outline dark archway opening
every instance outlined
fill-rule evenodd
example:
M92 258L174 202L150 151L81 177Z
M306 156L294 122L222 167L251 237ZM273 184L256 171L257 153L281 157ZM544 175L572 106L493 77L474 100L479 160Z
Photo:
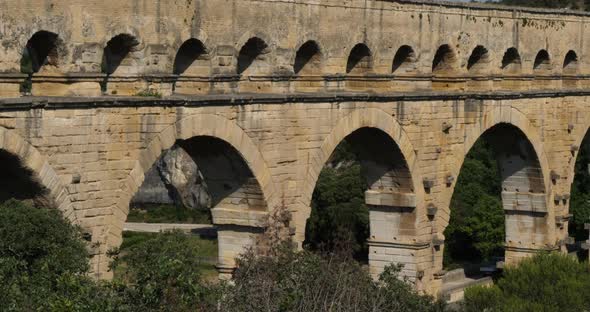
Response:
M577 155L574 170L574 178L571 187L569 205L569 213L573 216L569 221L568 227L569 235L575 239L576 247L583 246L584 243L590 243L589 238L589 230L585 229L585 224L590 224L590 133L586 133ZM577 248L577 254L581 260L588 260L588 249Z
M218 259L217 228L213 226L212 209L221 208L239 211L258 210L266 210L266 202L259 184L240 153L230 144L220 139L208 136L199 136L185 140L179 140L169 149L165 150L145 176L144 181L131 201L126 227L131 230L123 233L123 251L138 242L144 241L158 234L145 233L145 229L162 229L180 228L190 236L190 241L202 249L203 272L208 279L216 280L218 274L215 267ZM138 227L137 223L149 223ZM239 227L235 225L235 231L240 231Z
M415 64L417 61L417 57L415 51L409 46L405 45L400 47L396 53L393 60L392 69L392 73L407 72L411 72L415 70Z
M238 60L238 64L237 73L241 75L245 73L250 67L252 67L257 60L261 61L264 55L269 53L269 47L262 39L255 37L249 39L239 51Z
M433 74L439 74L450 73L454 71L457 59L455 53L449 45L446 44L439 47L434 56L432 66L432 70Z
M104 49L102 64L102 71L108 75L114 74L119 67L128 55L135 50L135 48L139 45L139 41L132 35L128 34L121 34L114 37L109 41Z
M546 208L544 203L545 189L542 171L534 148L523 132L516 127L509 124L501 123L487 130L477 141L466 156L454 190L450 208L451 212L449 224L444 233L446 238L444 258L444 266L449 269L461 268L468 275L493 274L500 271L505 261L505 246L511 246L517 243L538 244L536 232L538 227L545 223L545 216L541 211ZM518 206L513 205L518 198Z
M519 73L521 70L521 64L522 64L520 55L517 49L515 48L511 48L507 49L503 57L501 67L504 73L513 73L511 74Z
M470 275L478 275L482 262L490 262L503 261L505 240L505 221L501 198L502 187L501 176L496 153L487 136L483 136L476 142L467 155L462 166L453 194L450 207L451 214L449 224L445 230L444 267L448 270L462 268Z
M467 69L471 72L480 72L484 71L488 69L489 61L489 55L488 51L484 46L478 45L472 52L468 60Z
M578 71L579 66L578 63L578 57L574 50L570 50L566 55L564 59L563 70L564 74L576 74Z
M346 68L346 73L351 74L365 74L370 72L372 68L372 55L370 50L365 44L359 43L353 47L349 55Z
M58 35L52 32L44 31L39 31L32 36L28 41L24 50L21 62L21 72L26 73L34 73L39 72L41 68L45 65L58 66L59 56L59 46L61 42Z
M173 68L173 73L177 75L183 74L193 66L197 64L199 60L205 60L208 52L205 46L200 40L192 38L184 42L179 49L175 58Z
M58 35L55 33L47 31L38 31L29 39L22 53L20 64L21 72L29 75L28 79L21 85L21 92L30 93L32 88L32 75L40 71L43 66L52 66L56 67L59 65L60 51L62 54L64 50L61 46L63 45Z
M533 68L535 72L545 72L550 70L551 69L551 65L549 53L545 50L540 50L542 51L539 51L534 61L534 65Z
M39 183L34 173L28 168L24 166L18 157L4 150L0 149L0 204L10 199L14 199L22 201L29 201L33 203L37 206L50 207L55 207L48 196L48 190Z
M335 149L322 170L316 183L312 199L312 211L306 226L306 238L304 244L305 248L331 253L347 253L359 262L368 263L368 242L370 234L370 208L380 211L390 211L407 209L403 207L388 207L370 206L365 203L365 194L366 190L389 193L413 193L411 178L406 162L398 146L389 136L380 130L373 128L361 128L348 135ZM379 229L383 233L404 232L398 228ZM412 220L407 222L412 225ZM377 236L377 240L383 239Z
M319 47L315 41L307 41L300 47L296 54L294 66L294 70L295 74L315 74L319 73L320 68L321 64L321 53Z

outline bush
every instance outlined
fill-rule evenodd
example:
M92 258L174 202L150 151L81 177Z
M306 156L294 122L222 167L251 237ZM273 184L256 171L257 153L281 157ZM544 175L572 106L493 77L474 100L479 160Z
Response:
M99 288L97 284L86 276L89 268L88 264L89 257L79 229L64 219L57 209L37 208L15 200L11 200L0 204L0 265L0 310L5 311L29 311L33 310L48 311L108 311L108 289Z
M509 267L505 270L504 275L495 286L472 288L468 289L465 294L464 311L469 312L476 311L583 311L590 309L590 268L587 263L580 263L576 259L566 255L555 253L549 254L545 253L522 261L517 267Z
M124 301L136 311L185 311L206 310L215 305L216 297L213 288L205 283L202 278L202 267L201 258L203 253L202 246L193 243L190 236L178 231L172 231L159 234L130 246L127 252L115 258L113 265L115 269L121 264L125 265L118 282L124 285Z
M221 311L375 311L442 311L445 306L433 302L432 298L417 294L410 283L398 278L400 267L389 266L382 275L379 282L374 282L366 269L350 258L343 258L335 254L321 256L308 251L294 251L288 243L279 246L273 257L267 256L258 256L250 252L240 259L238 268L234 276L234 284L226 286L221 304Z

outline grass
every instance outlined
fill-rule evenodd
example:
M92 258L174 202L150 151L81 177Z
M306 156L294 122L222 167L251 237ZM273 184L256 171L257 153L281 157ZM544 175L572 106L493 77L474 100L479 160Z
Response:
M197 246L202 252L201 256L202 258L202 262L199 266L205 280L213 281L217 280L218 274L214 262L216 261L218 252L217 241L216 239L207 239L194 235L186 234L189 235L189 243L194 246ZM157 237L161 233L149 233L131 232L125 231L123 234L123 241L120 247L120 255L126 254L131 247ZM126 268L126 263L120 263L114 271L114 275L115 279L119 278L124 275Z
M159 205L142 205L142 207L131 207L127 218L127 222L156 223L179 223L202 224L211 224L211 218L210 211L206 211L197 209L190 209L185 207L173 205L172 204L166 205L161 204Z

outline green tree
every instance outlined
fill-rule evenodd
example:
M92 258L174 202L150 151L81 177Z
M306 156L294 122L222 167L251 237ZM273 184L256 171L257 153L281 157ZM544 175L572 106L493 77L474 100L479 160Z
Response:
M0 311L110 311L110 289L100 287L86 276L89 268L89 257L85 243L81 238L81 231L64 219L57 209L37 208L19 201L11 200L0 204Z
M484 139L480 139L474 145L466 157L456 184L451 202L451 213L450 222L445 231L446 242L445 247L445 265L449 266L455 263L487 260L494 256L500 256L503 251L504 242L505 222L501 199L501 184L499 170L492 149Z
M495 286L489 287L477 287L467 289L463 306L464 312L487 311L544 311L548 312L587 311L590 307L590 268L587 263L582 263L569 256L557 253L543 253L536 256L522 261L518 266L506 268L504 275L500 278Z
M393 312L410 311L444 311L444 305L439 302L434 302L432 298L418 294L410 283L399 278L400 266L391 266L386 268L379 282L375 282L368 273L359 263L348 258L333 254L320 255L309 251L295 251L290 244L281 244L275 251L271 252L272 256L258 255L254 252L246 253L239 261L238 269L235 273L233 283L226 288L220 305L221 311L236 312L245 311L304 311L308 312L319 311L389 311Z
M306 227L306 246L314 250L328 250L341 249L336 245L345 244L350 246L357 259L365 260L368 248L366 242L369 235L369 211L364 202L364 193L367 188L367 184L362 174L360 165L356 159L356 155L348 143L343 142L335 150L327 166L323 168L317 181L312 200L312 211Z
M204 282L202 276L201 247L191 242L189 236L179 231L163 232L151 238L130 246L127 252L116 257L113 266L113 270L120 266L124 266L120 273L118 282L126 286L123 288L124 301L131 311L195 311L207 310L215 306L216 296L215 290Z

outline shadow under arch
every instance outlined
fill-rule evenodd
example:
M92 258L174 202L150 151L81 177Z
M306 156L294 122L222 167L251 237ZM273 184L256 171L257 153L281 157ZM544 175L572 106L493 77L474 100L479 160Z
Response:
M183 42L181 46L178 49L174 60L173 69L173 74L177 75L188 74L193 74L192 67L208 67L208 64L199 64L208 60L209 51L201 40L195 38L191 38ZM204 75L209 74L204 72L202 74Z
M320 47L316 41L312 40L308 40L301 45L297 51L294 62L294 73L303 75L308 74L319 74L321 70L322 64L322 52Z
M24 186L30 186L30 193L18 195L8 192L7 196L17 195L17 199L25 199L22 195L33 195L37 194L46 196L51 200L53 205L63 213L64 217L74 223L78 223L78 219L75 213L67 191L61 182L61 180L48 162L45 156L41 155L38 150L19 135L13 131L0 127L0 154L4 165L9 165L8 172L4 171L3 175L14 173L23 178L12 182ZM19 174L18 170L23 170ZM14 187L13 183L10 187Z

